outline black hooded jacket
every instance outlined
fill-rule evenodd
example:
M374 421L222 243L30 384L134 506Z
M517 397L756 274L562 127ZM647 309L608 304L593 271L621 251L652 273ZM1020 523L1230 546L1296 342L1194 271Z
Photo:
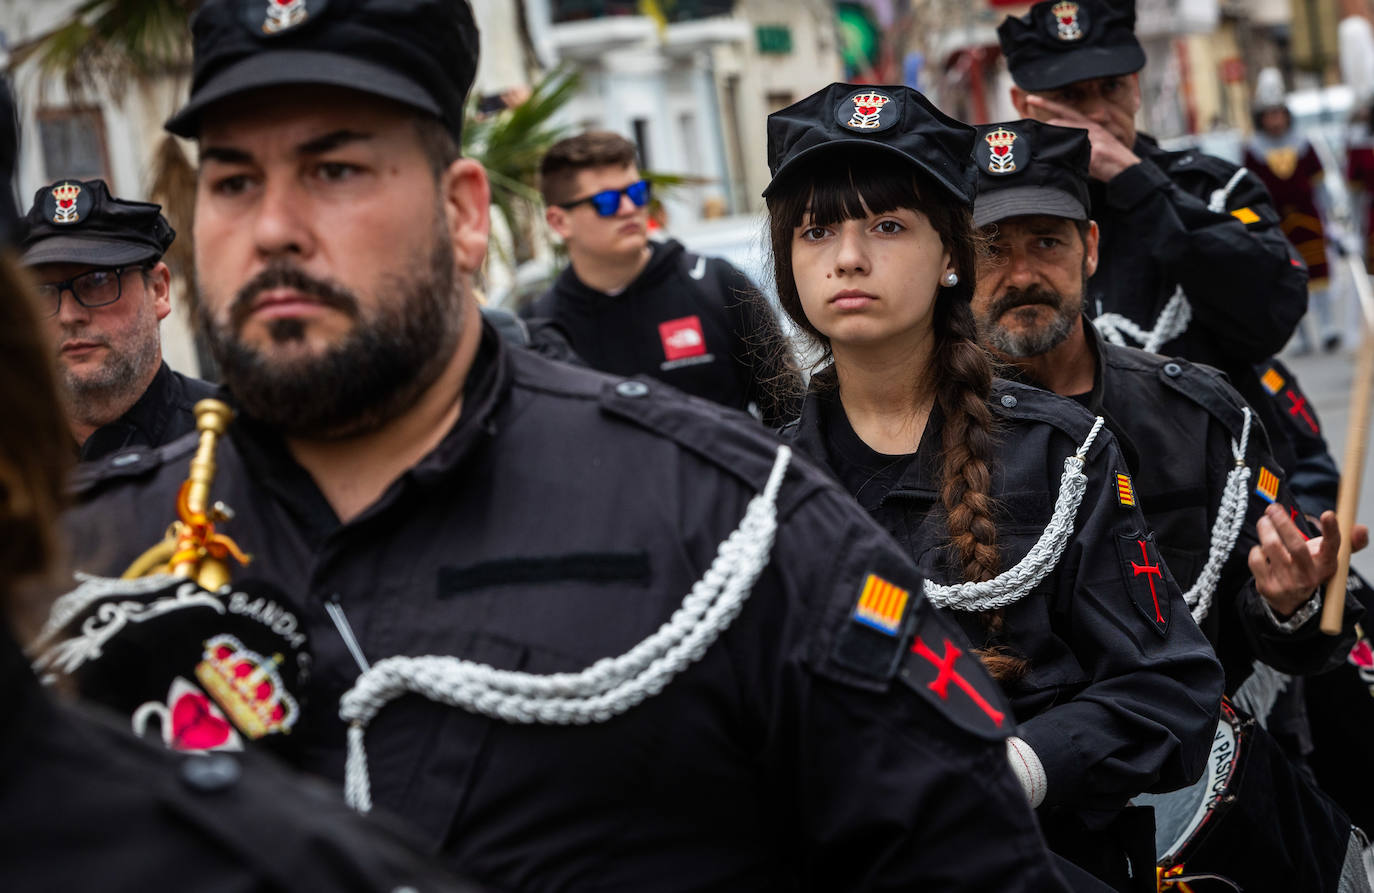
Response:
M549 319L562 331L578 356L592 368L618 375L650 375L687 393L742 410L754 403L766 424L774 428L796 415L796 405L782 405L774 393L796 390L777 386L791 374L774 346L775 318L765 298L743 273L724 260L690 253L675 240L651 244L652 255L641 273L618 295L608 295L581 283L571 265L560 274L552 289L522 309L524 319Z

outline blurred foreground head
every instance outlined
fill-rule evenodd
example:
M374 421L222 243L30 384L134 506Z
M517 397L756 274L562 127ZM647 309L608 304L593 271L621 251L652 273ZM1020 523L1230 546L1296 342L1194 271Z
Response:
M70 435L63 417L49 345L40 324L36 304L26 277L19 267L11 240L18 218L11 187L18 145L15 106L7 84L0 84L0 235L0 355L3 359L3 371L0 375L0 451L0 612L22 638L32 630L35 619L21 594L21 583L46 573L53 565L57 550L55 524L62 502L65 478L71 459Z

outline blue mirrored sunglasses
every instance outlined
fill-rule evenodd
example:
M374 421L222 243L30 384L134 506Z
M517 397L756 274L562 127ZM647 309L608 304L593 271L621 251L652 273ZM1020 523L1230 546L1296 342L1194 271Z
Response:
M559 208L570 209L585 203L590 203L600 217L612 217L618 212L622 195L627 196L636 207L642 207L648 202L650 195L650 182L646 179L642 179L620 190L605 190L577 200L560 204Z

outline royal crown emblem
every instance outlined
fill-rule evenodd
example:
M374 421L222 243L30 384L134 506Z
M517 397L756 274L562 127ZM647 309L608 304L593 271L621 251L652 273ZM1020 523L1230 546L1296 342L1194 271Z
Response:
M195 669L196 677L234 723L237 728L250 738L256 739L268 734L289 732L298 718L299 708L294 698L285 689L277 668L282 658L279 654L269 660L248 649L233 635L221 634L206 640L202 659Z
M984 138L990 149L988 165L988 172L995 174L1007 174L1016 171L1016 165L1013 148L1018 136L1013 132L1000 127L988 133Z
M274 34L300 24L309 16L306 0L268 0L265 19L262 23L262 31L267 34Z
M1081 39L1084 35L1079 22L1079 4L1065 0L1054 5L1051 10L1057 29L1057 35L1061 40L1074 41Z
M852 97L853 113L848 123L849 127L864 129L878 129L881 124L881 109L892 100L886 95L873 91L858 94Z
M66 224L76 223L80 219L77 200L82 191L81 186L71 182L65 182L53 187L51 192L55 205L53 223Z

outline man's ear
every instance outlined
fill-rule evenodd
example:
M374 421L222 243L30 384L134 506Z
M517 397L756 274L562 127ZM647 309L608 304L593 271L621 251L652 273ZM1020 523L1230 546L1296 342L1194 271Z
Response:
M1027 92L1014 84L1010 88L1010 97L1012 104L1020 118L1031 118L1030 108L1027 102Z
M170 270L165 262L159 261L148 273L148 287L152 295L154 309L158 320L160 321L169 315L171 307L170 302Z
M487 250L490 225L490 187L485 170L478 161L467 158L459 158L444 171L440 181L442 201L457 268L462 272L470 274L479 270Z
M1089 221L1089 228L1084 238L1085 255L1084 260L1084 267L1088 277L1094 275L1098 267L1098 251L1100 236L1099 228L1096 221Z
M571 230L568 210L554 205L548 205L545 211L545 220L552 231L566 242Z

